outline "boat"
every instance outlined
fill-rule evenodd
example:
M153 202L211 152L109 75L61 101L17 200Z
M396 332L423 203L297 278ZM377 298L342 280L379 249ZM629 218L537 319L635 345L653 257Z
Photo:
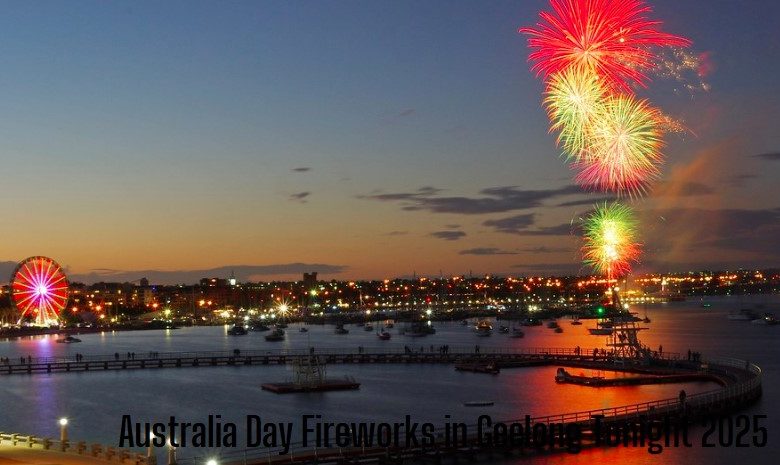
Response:
M258 332L269 331L270 327L262 323L256 323L251 325L250 330L253 331Z
M556 333L563 333L563 329L559 326L554 329L555 334Z
M236 324L227 331L227 334L233 336L246 335L247 331L245 327L241 325Z
M468 320L464 320L466 319L462 320L461 320L460 324L463 326L468 326L469 323Z
M371 332L369 331L373 331L374 328L372 324L366 324L364 328L364 331Z
M288 327L287 323L282 322L275 324L276 328L285 329Z
M381 340L388 340L391 338L391 334L390 333L383 330L382 331L377 333L378 338Z
M273 331L265 336L266 341L281 341L285 339L285 331L278 327Z
M299 330L299 332L305 333L309 331L308 328L304 327L301 327Z
M508 326L502 325L499 327L499 331L502 333L509 333L510 329Z
M547 328L552 329L560 328L557 322L558 321L551 321L547 323Z
M769 313L765 313L761 318L758 318L751 321L751 324L760 325L774 325L778 323L778 322L774 315Z
M588 328L589 333L592 335L611 335L613 330L611 327L597 327L595 328Z
M432 327L428 325L421 322L413 322L410 328L403 331L403 335L413 337L424 337L431 334L435 334L436 330Z
M522 338L524 337L524 333L520 328L514 327L516 328L513 328L511 336L513 338Z
M456 371L465 371L477 373L496 374L500 374L500 367L496 363L491 361L486 363L484 362L460 362L455 364Z
M579 317L575 317L571 322L570 324L573 325L582 325L582 323L579 319Z
M74 343L83 342L79 339L70 335L67 335L66 337L59 339L56 340L57 343Z
M385 327L389 329L395 328L394 327L394 323L391 321L386 321L385 323Z
M339 334L341 335L350 333L348 332L350 331L346 329L343 324L337 324L335 330L335 334Z
M491 406L495 405L493 401L467 401L469 402L464 402L463 405L467 407L476 407Z
M757 318L752 310L748 309L742 309L737 311L730 311L728 315L728 320L735 321L751 321Z
M713 305L711 303L707 302L703 302L701 305L701 307L705 308L709 308Z
M481 320L476 324L475 329L477 336L482 337L486 337L492 335L493 328L489 321L485 320Z
M534 318L526 318L520 322L521 326L541 326L542 324L541 320Z

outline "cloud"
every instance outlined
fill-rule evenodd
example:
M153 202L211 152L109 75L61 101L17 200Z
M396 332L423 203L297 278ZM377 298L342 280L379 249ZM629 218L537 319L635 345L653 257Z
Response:
M307 199L311 194L311 192L305 191L304 192L294 193L289 196L289 200L304 203L306 203Z
M753 155L753 157L760 158L764 160L771 161L780 161L780 152L766 152L768 153L764 153Z
M296 172L307 172L311 170L313 168L309 167L295 167L297 168L292 168L291 171Z
M102 281L111 282L133 282L145 277L153 284L190 284L197 283L202 277L219 277L226 278L233 274L240 281L258 281L265 277L287 276L300 275L305 272L317 272L321 274L339 274L345 272L349 267L342 265L294 263L287 264L255 265L247 265L225 266L213 268L193 270L156 270L152 269L140 270L94 269L86 273L73 273L68 278L73 282L83 282L89 284Z
M432 232L431 235L437 238L445 240L452 241L458 240L467 235L462 231L451 231L445 230L447 231L440 231Z
M692 181L682 181L678 182L672 182L658 183L651 193L653 197L665 196L686 197L715 194L716 192L713 188L700 182Z
M399 236L406 235L410 232L406 231L391 231L387 233L384 235L391 236Z
M553 226L541 226L534 229L528 229L535 224L535 214L521 214L515 216L504 218L484 221L482 225L493 228L497 232L519 235L530 236L560 236L571 235L578 227L572 223L565 223Z
M612 202L616 200L616 197L601 197L597 198L587 198L576 200L569 201L560 203L555 206L559 207L563 207L580 206L587 205L592 206L596 204L600 204Z
M401 118L410 116L416 113L416 112L415 108L409 108L405 109L399 113L397 115L398 118Z
M554 247L540 246L538 247L534 247L521 249L522 252L530 253L535 254L545 254L562 253L566 253L573 252L573 249L564 247Z
M749 181L759 177L755 174L744 173L727 176L721 180L722 183L730 185L733 187L742 187L746 185Z
M530 213L528 214L522 214L506 218L489 220L483 222L483 225L494 228L497 232L512 233L517 233L521 230L524 230L533 225L534 223L535 214Z
M459 252L460 255L474 255L481 256L504 255L516 255L516 252L506 251L501 250L497 248L491 247L479 247L477 248L467 249Z
M508 186L487 188L480 191L481 197L450 196L446 197L436 196L441 190L431 187L424 187L413 192L381 193L359 196L359 198L385 202L399 202L403 210L412 211L428 211L433 213L478 214L497 213L529 209L541 206L544 201L557 197L580 194L582 189L572 184L555 189L543 190L531 190L521 189L515 186Z
M780 258L780 208L754 209L723 209L678 208L674 209L649 210L641 212L646 249L651 252L653 260L659 263L732 262L741 261L743 266L759 266L776 265Z

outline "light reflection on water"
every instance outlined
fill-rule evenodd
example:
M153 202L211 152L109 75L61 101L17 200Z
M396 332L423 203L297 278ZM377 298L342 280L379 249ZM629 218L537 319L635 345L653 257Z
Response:
M292 374L283 366L151 370L0 377L3 388L0 430L57 436L56 418L70 417L70 437L110 443L118 440L121 415L130 414L138 421L166 421L171 414L184 421L204 421L210 412L242 426L245 414L256 414L273 421L298 421L303 413L320 414L327 420L368 421L400 421L409 413L417 420L441 424L445 413L472 424L480 413L488 413L496 420L608 407L675 396L681 388L691 393L714 388L710 383L697 383L598 389L553 383L555 367L508 369L496 376L455 372L451 366L391 365L334 365L327 368L332 376L352 375L362 383L360 391L281 396L259 390L260 383L283 380ZM56 344L52 335L0 342L0 355L12 358L137 352L196 351L275 348L331 347L335 348L424 346L427 352L431 344L470 345L513 347L592 347L604 344L604 338L586 334L591 322L575 327L562 320L563 335L543 327L525 328L526 338L516 340L497 333L488 338L479 338L457 323L438 323L436 336L414 340L394 333L391 341L378 341L374 333L349 325L350 335L336 336L332 327L311 326L309 333L301 333L291 324L285 343L266 343L261 332L239 337L226 336L226 327L187 328L171 331L114 332L78 336L84 341L79 344ZM586 451L578 455L560 454L530 459L534 463L597 463L614 460L629 464L656 462L693 464L732 463L748 458L758 465L773 448L772 435L780 426L776 417L777 355L780 327L760 327L743 322L727 322L726 312L747 305L748 298L710 299L714 306L702 309L698 300L648 308L651 330L642 333L642 339L654 348L663 343L664 351L685 353L689 348L706 354L731 356L753 360L766 370L763 399L747 413L769 414L770 445L764 449L670 450L653 457L643 450L629 449ZM462 402L487 399L495 402L494 407L466 408ZM752 297L757 302L779 309L777 297Z

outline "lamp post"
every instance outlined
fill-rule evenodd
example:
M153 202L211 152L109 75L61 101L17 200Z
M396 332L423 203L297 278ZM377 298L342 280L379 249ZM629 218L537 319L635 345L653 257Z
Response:
M167 465L175 465L177 464L176 457L176 448L172 445L170 441L167 442L168 448L168 452L167 457L168 455Z
M58 422L60 426L60 442L63 443L67 443L68 439L68 434L67 429L68 419L64 417L60 418Z

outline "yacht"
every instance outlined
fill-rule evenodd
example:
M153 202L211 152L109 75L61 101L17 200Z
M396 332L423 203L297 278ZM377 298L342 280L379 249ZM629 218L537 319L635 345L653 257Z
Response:
M250 329L251 331L260 332L266 331L270 330L270 327L262 323L256 323L251 325Z
M348 332L350 331L346 329L343 324L337 324L336 326L335 333L341 335L350 333Z
M301 327L299 330L299 332L305 333L309 331L308 328L304 327Z
M371 332L369 331L373 331L374 328L372 324L369 323L364 326L364 331Z
M547 323L547 328L552 329L560 328L557 322L558 321L551 321Z
M492 332L493 328L489 321L485 320L480 320L475 327L475 331L478 336L483 337L490 336Z
M499 331L502 333L509 333L510 329L508 326L502 325L499 327Z
M246 335L247 331L245 327L241 325L236 324L227 331L227 334L233 336Z
M579 317L575 317L571 322L571 325L582 325L582 323L583 322L579 321Z
M266 335L265 337L266 341L281 341L285 339L285 331L277 326L271 333Z
M83 342L79 339L70 335L67 335L66 337L59 339L56 340L57 343L74 343Z
M383 329L381 331L377 333L377 337L381 340L388 340L391 338L391 334Z
M524 333L520 328L516 327L515 326L512 330L511 338L522 338L524 337Z
M763 325L774 325L778 323L778 322L774 315L769 313L765 313L762 317L752 320L750 324Z

